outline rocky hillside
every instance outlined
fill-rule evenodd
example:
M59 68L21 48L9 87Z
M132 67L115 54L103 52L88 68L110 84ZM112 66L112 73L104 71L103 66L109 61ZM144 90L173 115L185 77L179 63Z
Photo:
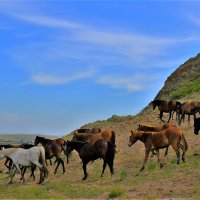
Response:
M175 70L167 79L163 87L159 92L155 98L156 99L160 99L171 100L183 98L184 99L199 99L200 83L200 54L199 54L195 57L191 58Z

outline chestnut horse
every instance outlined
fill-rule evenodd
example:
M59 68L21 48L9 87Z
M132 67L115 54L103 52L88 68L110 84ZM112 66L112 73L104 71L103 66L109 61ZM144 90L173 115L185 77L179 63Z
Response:
M152 126L144 124L139 124L137 130L140 131L154 132L158 132L166 129L170 127L176 127L177 129L177 126L170 123L164 123L163 125L157 126ZM167 156L168 152L168 147L166 147L166 150L164 155ZM155 150L152 150L152 156L155 155L157 154L153 151Z
M156 107L157 106L160 112L160 120L164 122L164 120L162 119L164 111L165 113L169 113L169 117L168 122L168 124L172 116L173 119L173 115L176 110L176 112L180 109L181 103L177 101L171 101L159 100L155 100L151 102L153 106L153 111Z
M152 132L138 131L134 131L136 132L131 131L132 134L131 134L128 145L130 147L136 142L139 140L143 142L145 146L145 157L143 165L140 171L142 171L145 167L149 154L152 149L156 150L158 161L160 164L160 168L162 168L164 164L160 163L159 149L161 149L167 147L171 145L176 153L177 157L177 164L180 164L180 150L181 148L183 152L182 155L182 161L185 162L185 154L188 148L188 145L184 136L182 132L179 128L174 127L170 127L160 132ZM180 144L182 140L183 144Z
M65 140L62 138L58 138L53 140L38 136L36 136L34 144L36 145L40 143L41 143L45 150L45 153L46 159L50 159L54 157L56 157L56 161L58 162L54 172L55 175L56 173L58 168L60 164L62 165L63 169L63 173L65 172L65 168L63 159L61 158L62 146L63 145L65 144ZM68 161L68 156L67 159Z
M81 128L79 129L78 129L74 132L79 133L85 133L89 134L90 133L94 134L102 132L101 131L101 129L99 128L95 128L89 129L85 128Z
M74 133L72 140L75 141L79 141L93 143L97 141L99 139L105 139L110 142L115 146L115 132L111 130L105 130L99 133L94 134L90 133L92 134L82 133Z
M114 174L113 165L115 153L115 149L114 145L110 142L104 139L99 139L93 143L90 143L78 141L67 141L63 147L65 154L68 155L75 149L78 152L83 164L82 167L84 172L84 176L82 179L82 180L86 180L88 175L86 167L89 162L92 161L97 160L95 159L101 158L104 160L103 165L103 169L101 175L102 176L103 176L107 163L108 165L109 166L111 175Z

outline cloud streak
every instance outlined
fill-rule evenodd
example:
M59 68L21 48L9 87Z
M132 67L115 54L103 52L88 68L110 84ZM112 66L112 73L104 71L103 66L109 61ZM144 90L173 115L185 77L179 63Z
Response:
M84 79L90 78L93 77L96 72L93 70L89 70L91 71L80 72L74 75L68 76L60 76L49 74L42 74L44 73L37 74L32 76L31 81L36 84L43 85L60 85L67 84L73 81Z

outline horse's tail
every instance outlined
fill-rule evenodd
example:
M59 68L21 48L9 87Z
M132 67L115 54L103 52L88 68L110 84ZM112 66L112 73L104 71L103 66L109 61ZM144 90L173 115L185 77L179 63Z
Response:
M111 138L110 142L113 144L116 149L115 138L115 133L116 132L112 131Z
M182 140L184 144L185 150L186 152L188 149L188 144L183 133L182 134Z
M113 168L113 166L115 154L116 150L115 152L115 148L114 144L110 143L112 142L107 141L108 147L105 157L105 158L107 161L107 163L111 165L111 168L112 172L110 173L114 173Z
M45 151L43 146L41 146L39 147L40 151L40 154L41 160L43 167L43 168L45 172L45 174L44 172L46 179L48 176L48 170L46 164Z

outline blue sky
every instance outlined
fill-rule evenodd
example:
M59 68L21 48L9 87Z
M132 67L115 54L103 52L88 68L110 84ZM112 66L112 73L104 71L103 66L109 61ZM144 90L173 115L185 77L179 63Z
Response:
M108 1L60 0L0 0L0 93L0 133L34 133L51 134L60 136L68 133L86 123L109 118L113 115L134 115L144 108L155 96L164 84L167 77L180 65L188 59L197 55L199 51L200 41L200 2L196 1L140 1L112 0Z

